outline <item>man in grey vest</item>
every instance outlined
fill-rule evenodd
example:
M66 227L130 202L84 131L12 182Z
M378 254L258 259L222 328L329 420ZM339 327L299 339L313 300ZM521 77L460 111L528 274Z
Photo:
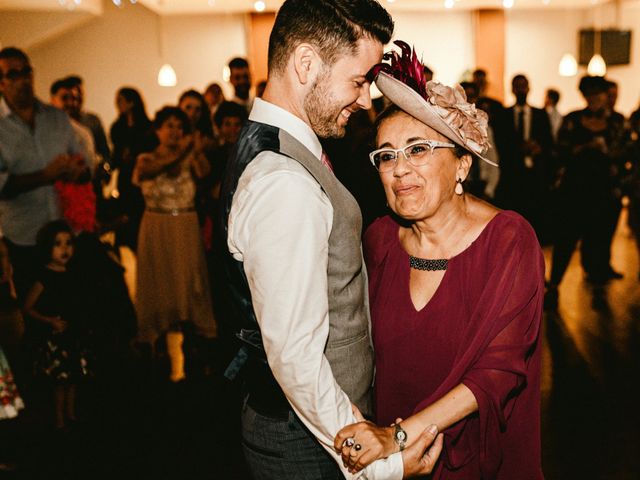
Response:
M334 436L343 426L357 421L351 402L365 415L372 414L370 392L373 376L373 355L370 338L366 275L361 255L361 215L356 201L336 178L317 137L342 137L351 113L371 106L367 73L381 59L383 45L391 39L394 21L376 0L286 0L278 13L269 41L269 78L263 99L256 99L248 122L229 161L221 195L223 213L221 225L227 248L225 266L243 347L226 373L230 377L239 372L243 379L246 393L242 416L242 432L245 455L255 479L337 479L341 478L398 479L429 471L432 456L422 456L435 437L427 432L412 447L372 464L356 476L347 471L333 447Z

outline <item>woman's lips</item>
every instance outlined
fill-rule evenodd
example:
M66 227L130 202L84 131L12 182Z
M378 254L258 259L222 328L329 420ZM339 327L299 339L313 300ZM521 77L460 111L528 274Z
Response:
M394 187L393 190L396 195L403 195L412 193L415 190L419 188L419 187L420 186L411 184L412 185L399 185Z

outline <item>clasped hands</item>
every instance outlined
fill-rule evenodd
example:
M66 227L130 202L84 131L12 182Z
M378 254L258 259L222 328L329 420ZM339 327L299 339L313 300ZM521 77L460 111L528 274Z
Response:
M340 430L334 440L334 449L341 455L343 463L350 473L356 473L378 459L386 458L400 450L399 446L394 439L395 431L394 425L403 421L399 417L395 423L388 427L381 427L363 418L357 407L353 406L354 415L359 422L347 426ZM434 468L443 446L443 435L438 433L436 425L430 425L416 438L408 438L406 447L402 452L404 471L403 479L423 475L430 474Z
M73 182L78 182L83 176L88 169L82 154L60 154L53 159L44 169L44 173L47 179L51 181L62 180Z

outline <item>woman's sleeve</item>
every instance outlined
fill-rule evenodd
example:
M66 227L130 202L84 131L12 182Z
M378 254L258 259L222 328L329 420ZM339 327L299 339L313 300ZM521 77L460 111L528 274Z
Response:
M463 340L464 350L459 361L462 367L461 382L471 390L478 404L478 412L456 424L445 432L447 451L446 462L453 468L466 464L472 457L479 455L483 478L493 478L501 463L502 453L501 434L505 429L519 395L527 385L527 378L539 375L538 362L530 362L537 345L542 314L544 264L537 240L529 226L507 242L495 244L493 258L488 276L477 306L472 313L470 320L472 327ZM531 388L538 388L537 382Z

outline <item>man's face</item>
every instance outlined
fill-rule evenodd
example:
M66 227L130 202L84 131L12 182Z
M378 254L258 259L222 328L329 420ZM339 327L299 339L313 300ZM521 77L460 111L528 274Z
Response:
M357 43L358 48L356 55L346 54L341 56L330 66L325 66L304 101L304 109L311 127L320 138L339 138L344 136L350 115L360 109L367 109L371 108L370 85L365 76L375 64L379 63L382 57L382 45L379 41L368 38L361 38Z
M238 98L244 99L248 98L251 85L251 76L248 68L246 66L242 68L231 68L230 73L230 82L233 86L235 90L235 93Z
M60 88L55 94L51 96L51 104L57 108L62 110L66 112L70 116L74 117L77 110L78 103L77 98L72 89L68 88Z
M17 58L0 59L0 91L10 105L19 108L26 108L33 104L34 100L33 77L33 71L28 61Z
M528 80L524 78L515 78L512 84L512 92L516 98L516 102L520 105L526 104L526 100L529 92L529 87Z

